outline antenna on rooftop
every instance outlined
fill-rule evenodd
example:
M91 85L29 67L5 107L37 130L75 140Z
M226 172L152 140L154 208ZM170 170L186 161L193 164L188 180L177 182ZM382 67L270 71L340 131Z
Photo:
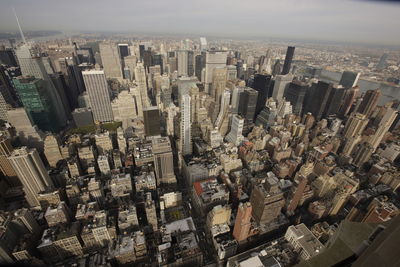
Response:
M20 24L19 21L17 14L14 7L12 8L17 22L19 29L22 40L25 45L26 41L26 40L24 35Z

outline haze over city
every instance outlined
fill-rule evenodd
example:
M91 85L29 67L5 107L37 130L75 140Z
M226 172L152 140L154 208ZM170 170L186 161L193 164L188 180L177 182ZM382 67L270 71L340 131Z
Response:
M153 1L109 1L105 0L95 1L62 1L40 0L34 2L27 0L2 0L0 14L1 20L0 31L17 31L12 11L12 6L16 9L24 29L28 31L35 30L84 31L108 31L175 34L193 34L224 37L254 37L263 38L268 37L319 40L327 40L339 42L351 42L394 45L400 44L400 37L398 33L398 15L400 11L400 6L397 2L383 1L340 0L333 1L317 0L287 0L273 1L269 0L231 1L215 1L211 0L193 1L176 0L168 1L159 0Z

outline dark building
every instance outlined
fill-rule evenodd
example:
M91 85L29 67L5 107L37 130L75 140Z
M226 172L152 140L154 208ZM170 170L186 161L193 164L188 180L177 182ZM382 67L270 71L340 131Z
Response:
M311 114L317 119L315 120L320 120L322 117L326 108L327 103L329 98L332 86L332 84L321 81L320 80L317 84L313 84L310 91L306 96L307 100L307 103L305 113L309 112L313 113Z
M94 54L92 48L90 47L86 47L84 48L82 47L76 50L78 64L86 63L87 64L95 64Z
M252 88L256 90L258 93L257 101L254 120L255 120L255 118L261 111L264 107L269 94L271 78L271 75L256 74L253 81Z
M155 136L160 135L160 116L158 108L154 106L154 107L143 108L144 125L145 135L148 136Z
M342 74L339 84L346 88L351 88L357 85L358 80L360 75L360 73L348 71L344 71Z
M118 44L118 47L121 60L122 59L127 56L129 56L129 51L128 44Z
M152 57L152 52L150 48L149 49L144 51L143 56L143 61L144 67L145 67L147 71L148 69L148 67L153 66Z
M67 116L68 117L70 116L71 110L70 105L69 107L69 102L67 98L67 94L69 93L69 89L67 85L65 80L65 76L61 73L54 73L56 74L51 74L50 76L55 87L59 96L64 109Z
M143 45L139 45L139 51L140 61L143 62L144 52L145 50L145 46Z
M294 81L289 84L289 85L287 89L284 94L285 99L291 103L292 107L292 112L297 115L301 116L303 109L304 100L307 90L309 87L306 83L299 81Z
M78 127L83 126L90 125L94 123L93 118L93 116L90 108L76 108L72 113L73 120L76 126Z
M67 70L68 75L67 78L67 91L66 95L68 100L70 109L73 110L77 107L78 107L78 96L85 91L85 87L81 71L78 66L74 65L68 65Z
M239 79L243 79L244 75L243 70L243 62L242 60L238 60L236 65L237 71L237 76Z
M7 66L11 66L15 67L18 66L15 56L12 50L13 49L7 49L3 46L0 46L0 65L3 64Z
M363 99L358 108L357 112L364 114L368 117L372 114L376 107L378 103L379 99L381 95L381 91L378 89L376 90L369 90L364 94Z
M337 85L332 87L330 94L329 99L326 105L326 109L324 115L324 116L337 115L338 115L341 107L344 101L346 90L345 88L339 85Z
M199 79L197 80L201 81L201 77L202 69L205 68L205 52L203 52L199 55L196 55L195 58L195 76Z
M160 54L154 54L152 57L152 61L153 65L160 65L161 69L161 75L163 72L163 62L162 55Z
M281 73L282 67L282 66L279 59L277 60L276 61L272 69L272 75L275 76Z
M240 93L239 98L240 96L239 102L238 113L244 117L249 123L253 122L254 117L256 108L258 93L257 91L251 88L247 87L246 87L243 92Z
M295 48L296 47L289 46L287 49L286 55L281 75L285 75L289 73L291 68L291 64L293 59Z
M190 77L194 75L194 55L193 51L190 51L189 49L188 54L188 76Z
M17 94L10 80L10 77L6 74L8 74L6 68L0 65L0 87L2 92L1 92L3 96L5 101L12 106L15 107L20 104L19 103L19 102Z

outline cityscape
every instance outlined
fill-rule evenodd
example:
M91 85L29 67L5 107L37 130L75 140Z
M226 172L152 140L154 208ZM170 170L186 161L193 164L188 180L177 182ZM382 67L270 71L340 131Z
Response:
M84 28L66 34L63 29L46 28L38 30L24 23L18 9L4 5L12 19L13 30L0 29L0 266L166 266L251 267L400 266L399 240L400 228L400 47L396 45L338 41L317 41L305 38L242 38L192 33L137 33L125 31L90 31Z

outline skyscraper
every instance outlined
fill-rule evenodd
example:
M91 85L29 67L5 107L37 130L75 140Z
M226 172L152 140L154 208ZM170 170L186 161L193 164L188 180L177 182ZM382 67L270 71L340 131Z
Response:
M287 89L284 94L285 99L290 102L293 108L292 112L297 115L301 116L303 109L304 98L307 90L309 86L305 83L298 81L294 81L289 84L289 85Z
M314 87L309 98L307 105L308 110L307 111L312 113L314 117L319 121L322 117L326 108L327 103L329 100L330 93L332 88L332 84L321 81L319 81L317 85L313 84Z
M5 176L9 178L7 179L11 184L16 185L20 184L17 178L17 176L8 158L12 152L13 150L10 139L5 136L4 134L0 135L0 170L3 174Z
M129 49L128 44L118 44L119 55L120 55L121 60L122 60L127 56L129 56Z
M372 114L376 107L378 103L379 99L381 95L381 91L378 89L374 90L369 90L364 94L363 99L358 108L357 112L364 114L368 117Z
M181 111L180 118L180 148L182 155L191 155L192 153L192 143L191 122L191 97L187 94L186 94L182 96L180 104L180 113Z
M150 101L148 95L147 86L147 82L145 69L143 64L142 63L138 63L135 69L135 79L138 89L139 93L140 91L141 104L143 108L149 107L150 105Z
M113 120L113 116L111 104L110 95L106 78L103 70L90 70L84 71L82 73L86 89L89 96L93 117L95 121L105 122Z
M143 109L144 127L145 135L148 136L155 136L160 135L160 116L159 111L157 106L152 106L154 107L148 107Z
M49 134L45 137L44 142L44 153L48 162L51 167L55 168L57 165L58 161L62 160L63 158L61 154L60 148L59 148L61 144L57 137L51 134Z
M155 172L158 186L161 183L165 183L169 184L172 183L176 183L176 178L174 172L173 156L170 141L168 137L160 137L152 139L152 149L154 157Z
M8 159L9 159L17 175L23 186L26 198L28 202L31 207L36 207L40 206L38 197L40 192L53 187L53 184L38 153L35 149L29 149L26 147L21 147L23 148L16 149L12 152Z
M344 71L342 74L339 84L346 88L351 88L357 85L360 75L360 73L358 72Z
M23 104L27 112L32 120L41 130L46 131L59 131L59 126L54 107L49 96L44 80L35 79L34 77L30 77L26 78L21 77L13 80L14 85Z
M272 94L272 96L275 100L279 102L283 100L283 96L290 83L293 79L293 75L292 74L288 74L286 75L278 75L276 76Z
M233 232L233 237L239 242L246 240L249 236L250 231L251 227L251 222L252 206L250 202L245 202L247 203L240 203L238 209L235 221Z
M254 78L254 82L253 83L252 88L256 90L258 93L256 108L255 113L255 117L258 116L258 115L265 106L267 98L268 98L270 87L271 75L256 74Z
M344 87L340 85L333 85L330 94L329 99L327 102L324 114L325 117L332 115L338 115L340 110L341 105L342 106L345 94L346 91Z
M226 87L227 67L215 67L213 71L212 83L211 92L211 96L213 96L215 101L218 104L218 106L224 91Z
M289 74L291 66L291 64L293 59L295 48L296 47L288 46L285 58L284 64L282 69L282 73L280 74L284 75Z
M257 102L258 92L252 88L246 87L242 93L240 94L239 105L238 114L242 115L248 122L252 123L254 118L256 106Z
M227 141L232 143L238 146L243 139L242 131L243 131L244 120L240 115L236 115L236 114L232 116L231 125L231 129L229 133L227 134L226 139Z
M285 201L283 195L283 193L279 187L279 182L277 178L272 177L267 179L264 184L259 184L254 187L250 197L250 201L253 208L252 213L253 217L258 224L267 224L271 222L278 217L283 206Z
M188 51L186 50L181 50L177 51L177 57L178 67L177 65L178 72L178 76L188 76Z
M206 52L205 69L205 92L210 93L211 86L212 82L212 78L214 69L218 67L224 67L226 66L227 56L227 51L212 50Z
M118 47L112 42L103 42L99 44L99 46L102 63L104 70L105 76L110 79L113 78L120 80L124 79L123 78L122 67L121 62L121 58L119 54Z

